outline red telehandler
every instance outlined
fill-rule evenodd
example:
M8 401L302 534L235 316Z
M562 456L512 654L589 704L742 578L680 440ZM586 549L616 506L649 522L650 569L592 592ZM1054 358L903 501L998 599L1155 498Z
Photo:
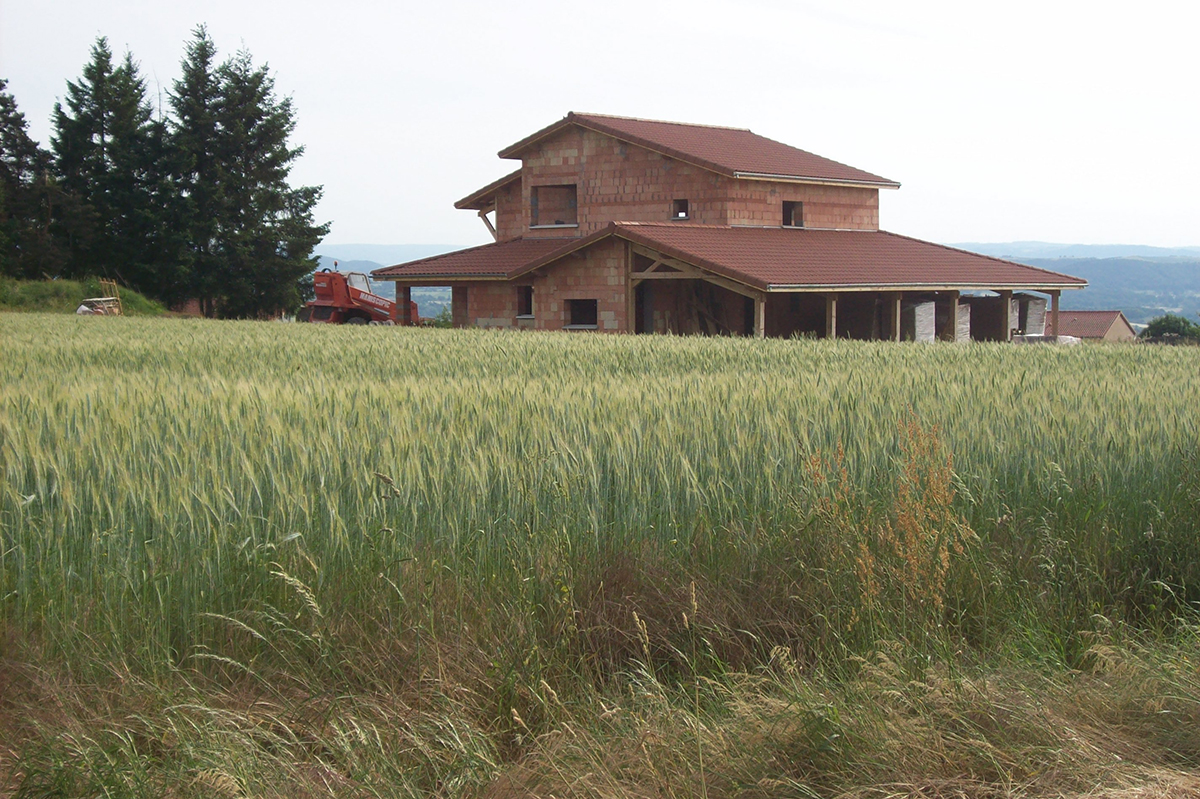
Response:
M335 324L394 324L397 320L394 302L371 292L367 277L359 272L344 273L324 269L314 274L315 299L307 303L298 315L298 321ZM410 318L415 325L419 319L416 302L410 302Z

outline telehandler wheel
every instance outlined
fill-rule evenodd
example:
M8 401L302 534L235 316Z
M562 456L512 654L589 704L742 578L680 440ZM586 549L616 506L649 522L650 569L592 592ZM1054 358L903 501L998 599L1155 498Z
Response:
M351 325L366 325L368 322L368 320L362 317L358 316L354 316L349 318L344 321L344 324Z

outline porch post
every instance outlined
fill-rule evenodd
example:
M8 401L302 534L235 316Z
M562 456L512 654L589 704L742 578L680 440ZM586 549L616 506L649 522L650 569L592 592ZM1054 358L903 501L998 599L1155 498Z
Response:
M1061 290L1053 290L1049 292L1051 299L1051 313L1050 336L1057 338L1059 329L1059 320L1060 300Z
M637 328L636 311L636 289L632 280L633 273L634 257L631 243L626 241L623 249L625 262L625 278L626 306L625 333L635 333ZM645 332L654 332L650 329Z
M836 338L837 332L837 313L838 295L835 293L826 294L826 338Z
M413 326L418 321L411 318L411 286L396 286L396 299L393 314L393 320L397 325L406 326Z
M754 297L754 338L765 338L765 295L758 295Z
M1012 331L1011 304L1013 292L1010 290L1002 290L999 292L1002 306L1001 320L1002 328L1000 332L999 340L1008 342L1012 340L1011 335Z
M958 325L958 308L960 292L955 290L949 292L949 301L950 301L947 325L948 330L944 331L944 339L952 342L957 341Z
M902 292L896 292L892 294L890 326L890 337L892 341L900 342L902 333L901 319L902 309Z

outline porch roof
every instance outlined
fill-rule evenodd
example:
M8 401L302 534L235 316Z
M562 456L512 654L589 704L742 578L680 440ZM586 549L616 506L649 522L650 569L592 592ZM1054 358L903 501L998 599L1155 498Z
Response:
M614 223L586 237L567 239L532 238L496 243L377 270L372 275L380 279L419 281L442 279L452 282L474 279L512 279L534 271L613 235L671 258L762 291L775 292L950 289L973 290L1027 289L1052 290L1084 288L1088 283L1080 278L881 231L870 231L714 226L670 223Z

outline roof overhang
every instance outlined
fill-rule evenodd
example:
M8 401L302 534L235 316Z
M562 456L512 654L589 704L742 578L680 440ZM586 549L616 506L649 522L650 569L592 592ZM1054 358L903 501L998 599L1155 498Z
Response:
M521 168L497 180L461 199L454 204L455 209L489 210L493 207L495 200L495 195L509 184L519 181L522 173Z
M820 293L843 292L876 292L881 291L896 292L963 291L1033 291L1041 293L1063 290L1073 290L1086 288L1088 284L1055 284L1035 285L1026 283L1009 285L992 283L974 285L967 283L916 283L894 284L874 283L872 284L770 284L766 290L773 293L796 293L809 292Z
M849 187L858 187L884 189L900 189L901 183L893 181L870 181L838 180L827 178L735 171L732 176L738 179L791 183L797 183Z

